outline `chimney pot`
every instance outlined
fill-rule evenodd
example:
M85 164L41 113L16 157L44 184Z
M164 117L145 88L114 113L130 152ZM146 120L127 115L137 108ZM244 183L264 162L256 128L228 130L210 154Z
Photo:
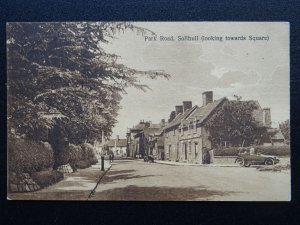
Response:
M174 107L176 108L175 109L176 115L178 115L178 114L183 112L183 106L182 105L178 105Z
M271 109L269 108L263 108L263 124L267 127L271 127L272 123L271 118Z
M192 101L183 101L183 112L185 112L187 110L192 108Z
M208 103L212 103L213 101L213 92L211 91L207 91L202 93L203 106L207 105Z

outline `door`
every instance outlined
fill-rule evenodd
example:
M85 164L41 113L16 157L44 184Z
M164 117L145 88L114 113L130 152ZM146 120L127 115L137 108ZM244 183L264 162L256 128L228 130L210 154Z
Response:
M198 144L196 141L194 144L194 149L195 153L194 151L195 155L195 161L198 161Z
M184 146L184 150L185 160L187 160L187 143L185 143Z

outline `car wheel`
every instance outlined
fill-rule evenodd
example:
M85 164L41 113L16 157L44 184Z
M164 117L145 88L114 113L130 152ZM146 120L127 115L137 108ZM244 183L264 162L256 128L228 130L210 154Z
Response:
M265 161L265 165L274 165L274 160L272 159L266 159Z
M238 163L241 167L244 166L244 159L240 158L239 157L236 161L236 163Z
M250 162L246 161L244 163L244 167L250 167L251 166Z

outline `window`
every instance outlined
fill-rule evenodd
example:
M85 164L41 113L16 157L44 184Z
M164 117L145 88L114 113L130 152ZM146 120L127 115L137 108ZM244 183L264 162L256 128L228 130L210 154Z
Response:
M189 142L189 154L191 154L191 142Z
M194 144L195 157L199 156L198 155L198 144L196 141Z
M176 129L174 127L173 132L173 137L175 135Z

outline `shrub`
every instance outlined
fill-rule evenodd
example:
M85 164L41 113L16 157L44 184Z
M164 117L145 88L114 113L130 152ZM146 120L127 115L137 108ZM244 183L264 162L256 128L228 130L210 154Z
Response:
M289 145L286 145L282 146L255 146L255 149L257 153L268 155L281 156L289 156L290 154L290 147ZM231 147L233 148L215 149L214 151L214 155L217 156L238 156L239 150L239 148L235 147ZM245 147L244 150L248 150L249 152L250 147Z
M229 148L215 149L214 151L214 155L217 156L238 156L239 150L238 148L232 147L233 148Z
M47 170L38 172L35 172L31 174L32 179L39 185L42 187L45 187L51 185L60 181L64 178L64 177L63 173L57 171L52 169Z
M290 154L290 146L288 145L285 145L281 146L257 146L256 149L258 153L269 155L282 156L289 156Z
M9 172L24 173L30 173L43 170L43 169L52 168L54 163L53 151L50 145L46 143L38 142L31 140L12 137L8 137L8 166Z
M94 152L94 148L91 144L87 143L85 143L81 145L83 152L83 159L86 160L90 161L91 164L96 164L98 161L96 157Z

